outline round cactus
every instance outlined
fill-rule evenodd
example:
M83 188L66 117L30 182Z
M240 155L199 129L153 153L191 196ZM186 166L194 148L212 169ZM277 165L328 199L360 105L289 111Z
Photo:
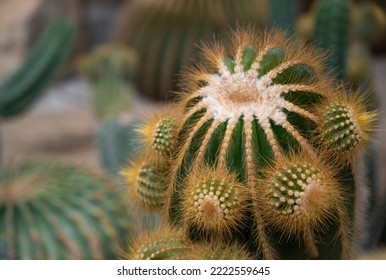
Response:
M182 66L188 64L190 60L197 52L196 44L203 40L211 39L214 34L224 34L230 26L234 26L238 23L250 23L260 25L263 21L260 11L266 11L260 7L266 0L209 0L134 0L129 2L122 15L119 34L117 36L119 41L126 43L137 51L139 55L139 60L136 84L141 94L153 99L164 101L171 98L171 91L176 91L178 87L176 80Z
M14 259L115 259L118 251L128 236L125 210L119 196L118 189L105 179L95 178L88 173L75 167L63 164L43 161L30 161L11 166L3 167L0 173L0 238L4 243L7 258Z
M164 181L165 172L157 163L146 160L141 160L133 163L122 171L122 176L125 178L128 188L127 190L130 198L145 209L151 210L159 208L165 204L166 198L165 194L167 186L165 180Z
M182 238L182 234L172 229L168 228L162 228L150 233L145 234L145 235L137 238L137 240L133 241L131 246L127 254L122 257L123 259L140 260L161 260L182 259L186 259L187 252L189 247Z
M238 182L236 178L225 170L222 172L218 170L205 169L201 170L199 174L191 174L189 183L187 182L186 187L183 191L183 208L182 212L183 218L187 223L189 228L193 227L202 232L208 233L212 232L216 235L224 233L229 233L230 230L237 227L245 214L248 197L244 186Z
M241 244L256 259L288 258L348 258L352 256L352 245L359 226L363 191L357 183L359 179L355 168L356 157L368 141L375 124L376 113L370 110L365 97L346 92L343 87L334 85L333 80L324 74L324 57L313 47L299 46L286 38L285 34L275 30L259 34L249 28L241 28L234 30L230 43L217 42L203 46L202 61L197 62L198 66L184 76L185 93L173 111L177 114L174 152L162 163L171 170L168 179L167 199L166 206L172 226L181 228L195 245L202 241L211 243ZM156 158L153 152L147 151L150 158ZM338 150L345 142L344 153Z

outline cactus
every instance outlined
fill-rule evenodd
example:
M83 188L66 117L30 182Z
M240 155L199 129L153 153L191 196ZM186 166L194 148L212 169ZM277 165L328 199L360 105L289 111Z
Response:
M271 12L270 17L270 21L271 25L284 30L291 34L294 32L295 21L296 15L295 17L294 5L293 7L294 3L293 1L283 0L271 0L270 3L270 10Z
M99 157L102 165L111 175L118 176L122 167L127 165L138 149L139 149L137 140L136 142L137 134L135 130L136 125L135 121L128 123L120 119L106 119L101 125L96 136L96 142L99 153Z
M71 48L75 34L75 29L72 23L66 20L57 20L48 27L43 34L37 44L19 70L4 81L0 83L0 116L5 117L9 117L22 112L34 101L40 96L44 89L53 79L65 60Z
M128 228L126 219L127 215L120 199L118 189L107 179L97 178L79 168L65 164L35 160L4 167L0 172L0 239L4 244L7 257L11 259L112 259L117 258L118 251L126 241Z
M346 78L345 69L349 38L350 15L349 2L348 0L320 0L317 9L316 14L314 38L322 48L328 50L330 54L329 56L328 67L335 72L337 78L343 80Z
M181 233L175 230L168 228L162 228L152 232L148 233L143 236L138 238L132 242L127 254L123 254L122 259L141 260L155 260L178 259L184 259L187 253L189 247L188 246L183 239Z
M152 232L148 232L135 240L124 255L123 253L122 259L141 260L162 260L177 259L181 260L185 259L198 260L250 260L252 259L248 252L248 251L236 244L232 245L220 244L202 243L193 245L191 242L186 240L181 232L167 227L163 228L162 227Z
M174 115L175 127L172 134L176 144L173 153L160 158L153 146L148 145L147 156L170 169L164 209L172 226L182 229L186 237L194 244L205 242L230 245L239 244L248 250L248 254L257 259L290 258L304 259L317 258L351 258L354 253L354 246L361 223L361 204L364 199L362 186L358 185L357 158L369 140L377 118L377 112L368 109L367 99L354 92L347 93L343 86L337 86L324 72L324 57L316 48L303 46L299 48L281 32L274 30L261 34L249 28L240 28L233 31L230 43L217 42L203 47L203 59L197 62L197 66L185 74L185 93L169 116L161 115L160 120ZM143 127L153 127L153 133L144 128L144 141L150 143L158 134L153 119L150 125Z
M78 68L80 73L88 78L92 85L93 93L92 98L94 111L99 116L103 118L116 116L120 113L130 109L132 91L131 80L134 74L136 61L136 55L131 49L118 45L103 45L90 54L84 57L79 61Z
M160 165L155 162L149 161L146 159L142 159L137 162L133 162L120 173L124 176L129 187L127 191L128 195L131 197L131 201L135 201L144 208L150 210L159 208L163 206L165 201L166 184L164 180L165 172Z
M120 30L117 35L117 40L126 43L137 51L139 55L139 62L136 83L140 93L152 99L164 101L171 98L171 92L178 91L177 77L183 65L187 65L198 50L195 45L201 41L211 39L215 34L221 36L228 30L229 26L235 26L237 22L242 23L250 23L260 25L263 21L261 13L265 11L265 0L214 0L210 1L204 0L135 0L129 2L122 15L122 21L120 25Z

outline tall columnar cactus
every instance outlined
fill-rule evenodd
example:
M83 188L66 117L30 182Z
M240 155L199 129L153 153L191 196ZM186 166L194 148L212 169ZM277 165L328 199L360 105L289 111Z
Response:
M103 45L90 54L82 58L79 62L78 68L80 73L88 78L91 83L93 91L92 98L94 110L97 115L101 117L110 117L115 116L124 111L130 110L132 90L131 82L134 74L136 61L136 54L130 49L124 46L116 45Z
M139 62L136 84L141 94L153 99L164 101L171 98L172 91L178 90L177 77L183 65L187 65L197 52L196 44L203 40L211 39L215 35L222 35L228 30L229 26L234 26L238 23L246 23L261 24L263 20L262 14L266 12L265 0L208 0L132 0L127 6L122 14L122 20L120 24L120 30L116 38L134 48L139 54Z
M117 258L118 250L126 243L128 235L127 216L118 189L109 180L94 177L88 173L75 167L63 164L36 160L3 167L0 172L0 232L1 248L5 248L6 258L15 259L112 259Z
M350 17L349 0L320 0L316 9L316 17L314 34L314 38L319 44L323 48L329 51L330 55L329 54L328 66L331 70L335 71L336 77L341 80L346 79L345 69L348 47L350 32L349 34L350 26Z
M185 94L169 116L161 115L160 122L174 115L175 129L172 138L175 144L174 152L161 158L154 147L149 147L148 157L169 167L168 186L165 203L167 215L172 226L181 228L192 242L230 243L243 245L254 258L348 258L352 256L355 238L361 225L361 204L365 198L358 180L356 165L357 156L369 139L377 114L368 110L365 99L354 93L347 94L343 87L337 87L323 72L324 57L313 47L297 47L280 32L273 31L258 35L252 29L236 29L229 44L218 42L203 47L203 60L198 62L198 66L184 76ZM151 133L145 129L143 134L149 143L165 134L159 126L149 125L158 128Z
M0 82L0 117L8 117L22 112L34 101L40 96L44 89L53 79L64 62L72 46L75 33L75 29L74 24L66 20L60 19L50 25L45 31L40 39L19 70L4 81Z

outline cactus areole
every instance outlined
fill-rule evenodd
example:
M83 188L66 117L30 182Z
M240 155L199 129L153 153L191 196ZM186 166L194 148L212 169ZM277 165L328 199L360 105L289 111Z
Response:
M357 182L357 173L354 165L356 156L370 136L376 116L376 112L366 111L365 98L359 98L356 93L346 93L343 87L334 86L330 78L324 74L324 56L313 47L297 47L282 33L274 30L257 35L251 28L239 28L233 32L229 43L216 42L202 47L202 61L184 76L185 92L173 113L177 112L174 151L168 158L170 173L166 205L171 224L184 230L191 242L239 243L257 258L272 259L315 259L351 258L353 251L353 245L357 232L359 204L364 198Z

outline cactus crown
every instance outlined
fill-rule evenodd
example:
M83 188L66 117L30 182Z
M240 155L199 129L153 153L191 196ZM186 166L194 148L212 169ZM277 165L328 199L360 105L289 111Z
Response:
M171 169L165 204L172 225L183 229L188 237L193 241L240 243L256 258L344 258L349 256L352 237L348 232L353 231L356 198L359 192L353 167L355 157L369 139L377 114L368 109L365 99L353 93L349 98L343 92L343 87L336 87L323 70L324 55L312 47L297 47L280 32L275 30L257 34L250 28L238 28L232 35L231 41L228 45L218 42L203 46L203 60L192 70L185 75L185 93L174 110L181 117L175 118L175 149L164 163ZM349 147L344 153L340 153L342 145ZM156 152L149 151L150 158L156 158ZM158 134L148 133L156 139ZM337 165L340 160L346 164Z

